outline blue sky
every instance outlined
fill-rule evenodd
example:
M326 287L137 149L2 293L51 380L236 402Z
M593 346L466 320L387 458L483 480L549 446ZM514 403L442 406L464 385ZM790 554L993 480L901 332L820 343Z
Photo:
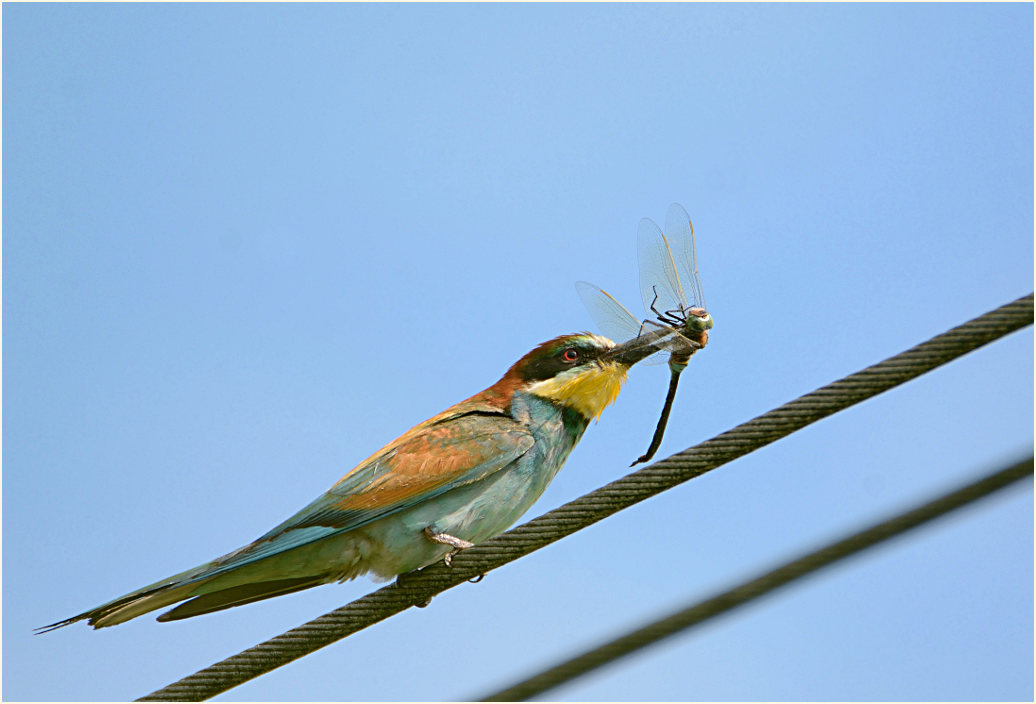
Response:
M491 384L531 346L562 333L594 328L571 283L585 278L638 307L635 224L679 200L695 220L704 289L716 323L709 346L686 371L660 457L699 442L791 399L1033 290L1033 9L1031 5L258 5L8 4L3 7L3 439L4 699L133 699L373 590L363 579L186 621L159 625L149 617L96 633L81 624L37 638L30 631L245 544L294 512L370 453L421 420ZM612 518L527 558L219 697L228 700L442 700L474 696L1033 450L1033 341L1031 328ZM548 696L560 699L1033 699L1033 493L1022 486ZM649 441L666 388L665 367L640 367L527 518L620 477Z

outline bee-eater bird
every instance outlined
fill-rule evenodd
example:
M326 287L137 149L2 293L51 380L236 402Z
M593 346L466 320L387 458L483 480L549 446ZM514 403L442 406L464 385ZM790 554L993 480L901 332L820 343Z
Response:
M557 473L591 421L616 399L631 364L656 350L621 346L595 334L562 335L535 348L516 362L496 384L417 425L369 457L306 507L250 544L204 564L159 581L73 617L39 629L43 632L85 619L96 628L112 626L174 603L185 602L158 616L159 621L179 620L366 574L387 579L434 562L505 531L536 501Z

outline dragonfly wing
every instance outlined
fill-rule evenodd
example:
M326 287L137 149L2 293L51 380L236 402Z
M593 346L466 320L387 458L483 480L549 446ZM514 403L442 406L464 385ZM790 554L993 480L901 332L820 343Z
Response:
M701 286L696 257L696 247L693 229L690 218L682 206L676 202L668 207L666 222L666 236L670 245L679 278L683 285L683 291L686 295L686 302L699 307L705 307L704 295Z
M638 227L638 255L640 267L641 290L645 309L650 316L663 315L669 312L678 312L687 307L688 298L684 293L671 248L666 238L656 224L648 218L643 218Z
M603 333L617 342L622 342L636 337L640 334L642 326L641 321L637 318L612 296L598 287L585 281L578 281L575 285L578 294L589 312Z

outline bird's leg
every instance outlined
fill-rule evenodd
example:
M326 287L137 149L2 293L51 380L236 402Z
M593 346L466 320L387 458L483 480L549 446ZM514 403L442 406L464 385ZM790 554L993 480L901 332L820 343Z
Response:
M426 537L434 542L447 545L455 548L444 556L444 563L450 567L453 556L463 549L473 547L474 543L462 539L444 532L433 526L428 526L423 530Z

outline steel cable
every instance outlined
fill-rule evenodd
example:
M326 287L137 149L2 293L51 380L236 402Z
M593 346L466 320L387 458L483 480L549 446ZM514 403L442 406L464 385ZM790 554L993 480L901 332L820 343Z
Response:
M396 582L147 695L138 701L201 701L272 670L411 607L425 605L435 595L539 549L620 510L702 474L854 404L888 390L1033 322L1033 294L1027 295L954 328L908 350L805 395L696 446L649 465L454 557L451 568L439 563L399 577Z
M1002 469L947 494L811 552L725 591L662 618L484 697L477 701L524 701L637 651L713 618L843 559L924 524L952 511L1007 487L1033 474L1033 457Z

